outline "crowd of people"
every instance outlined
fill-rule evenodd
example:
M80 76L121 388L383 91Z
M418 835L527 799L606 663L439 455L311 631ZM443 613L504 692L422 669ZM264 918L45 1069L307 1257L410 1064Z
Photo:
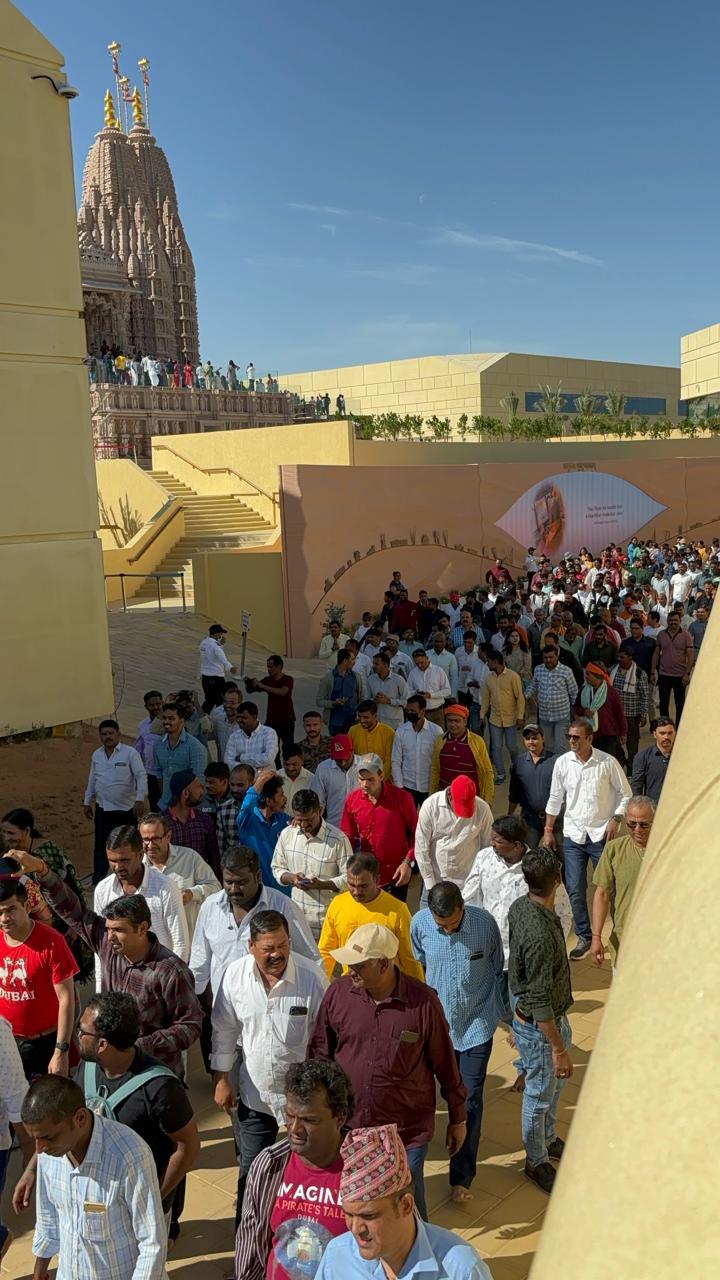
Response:
M194 365L186 354L174 359L162 359L139 350L128 352L116 345L110 346L104 341L96 352L88 352L86 360L90 385L106 384L218 391L241 391L279 393L279 382L271 373L258 377L252 361L247 364L244 377L241 368L231 359L224 370L209 360Z
M265 676L241 680L225 649L226 629L214 623L200 647L201 692L148 690L134 746L122 741L116 720L102 721L82 803L95 832L92 884L79 878L71 857L37 830L32 812L17 806L4 813L0 882L0 1179L4 1181L13 1132L25 1162L12 1199L17 1211L35 1203L35 1280L58 1258L61 1276L159 1279L180 1227L186 1176L198 1159L200 1140L187 1074L187 1053L197 1040L218 1106L230 1116L238 1161L235 1280L441 1275L453 1280L485 1280L491 1273L471 1244L429 1220L423 1168L436 1125L436 1090L446 1102L450 1199L471 1200L481 1141L485 1076L498 1027L513 1038L526 1177L549 1194L565 1144L556 1127L561 1090L571 1075L571 960L615 965L720 574L720 545L631 543L594 558L586 549L553 565L529 549L521 576L496 561L481 588L412 600L397 571L381 603L348 635L333 621L323 639L316 707L296 717L293 679L279 654L268 657ZM0 1224L0 1256L13 1238Z

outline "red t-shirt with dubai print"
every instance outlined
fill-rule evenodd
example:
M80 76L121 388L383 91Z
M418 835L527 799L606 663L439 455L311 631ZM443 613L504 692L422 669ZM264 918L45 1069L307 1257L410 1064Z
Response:
M15 946L8 945L4 932L0 929L0 1013L10 1022L14 1035L19 1038L34 1037L57 1027L58 1001L53 985L78 974L78 967L66 941L55 929L40 922L34 922L32 930L25 941Z
M325 1169L314 1168L291 1152L269 1221L274 1235L266 1273L267 1280L313 1280L329 1239L347 1232L346 1221L339 1203L340 1178L344 1161L340 1158Z

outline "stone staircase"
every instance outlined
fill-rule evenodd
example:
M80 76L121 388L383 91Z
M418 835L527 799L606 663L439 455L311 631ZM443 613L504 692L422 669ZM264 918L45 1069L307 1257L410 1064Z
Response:
M202 550L232 549L265 541L273 526L252 508L232 494L200 495L166 471L154 469L148 473L173 497L182 499L185 513L185 533L157 568L159 573L173 573L178 577L161 579L161 590L163 602L181 601L182 597L180 573L184 572L186 603L192 604L194 597L192 573L192 555ZM131 604L142 604L157 600L157 586L155 578L148 578L132 599Z

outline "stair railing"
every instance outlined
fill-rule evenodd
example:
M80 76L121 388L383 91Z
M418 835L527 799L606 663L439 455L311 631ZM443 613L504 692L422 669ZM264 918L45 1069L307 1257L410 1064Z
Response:
M233 497L252 497L256 503L258 498L269 504L270 516L270 522L274 528L278 526L279 492L270 493L247 477L242 475L232 468L228 467L203 467L185 457L174 449L164 443L153 443L153 455L161 449L174 456L180 463L201 475L207 477L213 474L227 474L232 476L243 485L250 486L249 490L233 490ZM206 493L199 496L214 496Z

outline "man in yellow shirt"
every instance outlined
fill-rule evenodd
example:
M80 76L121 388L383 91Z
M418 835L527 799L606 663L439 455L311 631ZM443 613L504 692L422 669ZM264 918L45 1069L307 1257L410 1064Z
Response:
M518 753L517 730L523 727L525 712L525 700L522 683L518 674L506 666L502 653L490 650L487 660L490 672L483 687L481 703L481 717L485 718L489 709L490 753L495 772L495 785L505 781L505 766L502 746L506 746L512 762Z
M378 721L378 705L373 699L367 699L358 705L358 722L347 730L353 744L354 751L357 756L373 753L379 756L383 763L383 773L386 778L392 778L392 753L395 731L391 726Z
M411 915L406 905L379 887L380 866L374 854L362 853L354 856L348 863L346 873L347 891L339 894L329 903L318 945L328 977L332 977L337 965L330 952L345 945L351 934L362 925L373 923L383 925L392 931L398 939L399 947L396 964L408 976L424 981L424 971L414 955L410 935Z

